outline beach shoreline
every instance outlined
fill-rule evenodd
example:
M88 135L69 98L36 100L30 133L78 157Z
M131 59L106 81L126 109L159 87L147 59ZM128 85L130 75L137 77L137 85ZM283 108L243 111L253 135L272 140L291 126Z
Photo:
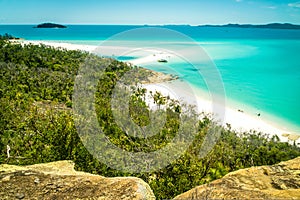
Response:
M219 121L220 124L225 127L229 124L232 129L239 132L248 132L252 130L270 135L270 136L277 135L281 141L293 143L294 141L300 144L300 135L287 128L286 129L276 126L276 123L270 123L271 120L269 120L264 117L265 113L256 113L256 116L252 114L252 115L244 111L244 108L234 108L227 105L214 105L209 100L202 98L200 89L191 86L191 92L187 93L185 86L180 86L181 79L170 82L143 84L146 89L150 91L160 91L163 95L168 96L167 90L175 95L181 100L185 101L190 104L197 104L198 112L204 112L213 115L215 121ZM92 53L97 50L98 46L90 45L82 45L63 42L39 41L24 40L19 42L23 44L33 44L35 45L42 44L58 48L64 48L68 50L77 50L86 51ZM157 62L157 60L170 58L173 55L163 52L156 51L158 52L146 52L149 54L140 54L141 57L133 60L127 62L134 65L138 65L145 63ZM124 47L118 47L114 46L112 47L101 47L102 49L101 53L106 56L118 55L118 52L130 52L131 49ZM196 99L192 103L190 99ZM220 111L216 113L216 108Z
M281 141L286 142L291 142L296 141L296 143L300 143L300 136L290 130L281 128L271 123L262 116L252 115L248 113L241 110L230 107L226 104L225 105L221 105L216 102L213 103L209 100L202 98L198 95L202 93L196 90L199 89L192 86L189 92L187 92L187 89L180 86L179 80L174 80L176 81L153 84L147 84L143 86L149 91L157 91L161 92L165 96L176 96L177 99L191 105L195 105L199 113L204 113L208 114L212 116L213 120L224 127L230 126L232 130L239 132L248 132L253 131L262 133L267 134L271 137L275 135L279 137ZM170 90L170 93L166 92Z

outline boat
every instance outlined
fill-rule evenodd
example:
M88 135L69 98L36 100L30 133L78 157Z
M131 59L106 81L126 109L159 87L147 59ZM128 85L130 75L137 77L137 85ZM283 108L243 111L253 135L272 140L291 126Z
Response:
M165 63L169 62L165 59L159 59L158 62Z

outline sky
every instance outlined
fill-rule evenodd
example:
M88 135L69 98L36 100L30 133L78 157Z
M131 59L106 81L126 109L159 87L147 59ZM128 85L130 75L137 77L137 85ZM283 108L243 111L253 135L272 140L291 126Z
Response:
M253 24L262 24L275 22L300 24L300 1L294 0L0 0L0 24L36 24L44 22L51 22L65 24L136 24L140 25L149 24L188 24L192 25L237 23L244 24L250 23Z

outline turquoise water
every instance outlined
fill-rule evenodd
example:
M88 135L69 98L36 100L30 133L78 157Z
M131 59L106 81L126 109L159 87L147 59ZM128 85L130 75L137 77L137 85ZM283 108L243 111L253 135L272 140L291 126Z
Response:
M291 130L300 133L300 30L252 29L224 28L205 28L185 26L167 26L167 28L178 31L194 39L208 54L216 65L222 77L227 98L229 103L233 108L246 110L244 111L254 114L258 112L262 113L262 117L266 116L271 121L275 122L280 127L284 126ZM30 40L65 41L78 44L88 44L97 45L102 41L107 39L115 34L135 28L140 28L140 26L71 26L67 29L35 29L31 27L34 25L16 25L12 26L0 25L0 34L7 33ZM195 86L205 90L206 86L205 82L193 68L188 63L177 62L169 65L180 74L181 78L186 80ZM148 68L164 72L170 72L165 68L159 68L156 66L147 66ZM152 40L149 34L138 38L142 40L146 43ZM180 41L170 38L161 38L162 41L174 42L178 44ZM128 60L135 58L130 56L125 56L121 59ZM181 48L187 47L189 43L181 43ZM128 38L128 40L134 41L134 38ZM199 62L199 65L204 65L204 63Z
M231 57L215 59L215 62L221 72L225 86L227 95L234 99L236 99L249 105L259 110L275 115L280 118L287 119L294 124L299 124L300 120L300 87L300 40L278 40L258 41L256 40L244 41L239 40L225 47L234 49L236 45L244 45L247 50L246 52L242 52L240 58Z
M277 119L273 118L272 120L279 124L284 122L279 120L279 118L283 119L297 126L287 125L292 129L299 132L300 114L300 66L300 40L284 40L280 39L268 40L251 40L238 40L227 43L220 47L220 51L227 49L226 52L234 52L234 54L229 54L218 58L219 50L214 50L213 47L207 46L208 51L212 57L216 57L214 61L218 67L222 75L223 80L227 96L231 99L239 101L253 108L253 112L267 113L277 117Z

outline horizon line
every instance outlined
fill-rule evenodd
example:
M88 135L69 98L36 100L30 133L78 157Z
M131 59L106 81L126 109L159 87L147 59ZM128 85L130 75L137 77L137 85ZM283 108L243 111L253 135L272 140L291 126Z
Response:
M50 22L44 22L40 23L0 23L0 25L35 25L45 23L51 23L67 25L97 25L118 26L122 25L127 26L208 26L215 26L234 25L259 25L278 24L284 24L299 25L300 27L300 24L296 24L289 22L276 22L258 23L232 23L232 22L221 24L214 24L216 23L208 24L210 23L202 24L189 24L181 23L175 24L177 23L163 24L122 24L118 24L100 23L68 23Z

